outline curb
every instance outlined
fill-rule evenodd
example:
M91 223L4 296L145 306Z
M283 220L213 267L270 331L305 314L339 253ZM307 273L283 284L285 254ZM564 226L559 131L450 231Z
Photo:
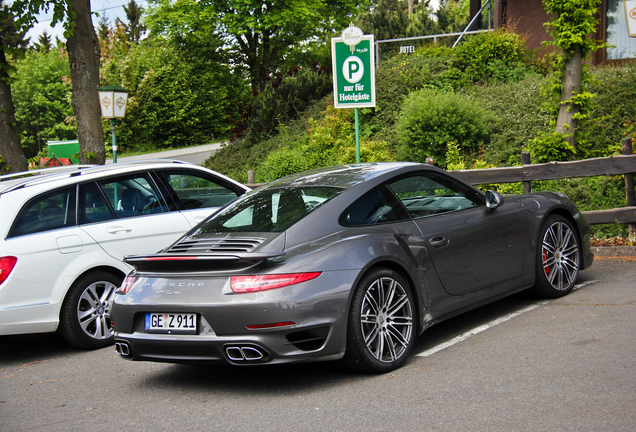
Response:
M636 246L611 246L609 247L592 247L591 249L595 256L602 257L608 257L631 256L636 256Z

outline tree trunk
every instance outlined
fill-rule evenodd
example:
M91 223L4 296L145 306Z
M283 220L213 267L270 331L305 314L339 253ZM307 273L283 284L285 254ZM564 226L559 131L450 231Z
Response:
M25 171L28 169L26 158L22 149L19 133L16 125L15 112L10 87L0 76L0 155L4 159L3 163L0 159L0 174ZM0 61L5 61L4 54L4 50L0 54Z
M72 91L72 105L77 121L77 133L80 146L80 163L105 164L105 150L101 114L98 97L99 77L99 42L92 23L91 16L90 0L71 0L72 7L76 13L74 33L67 41L67 46L71 71Z
M561 103L554 132L566 135L566 141L576 152L576 134L578 122L573 116L580 111L579 106L571 103L565 103L575 94L580 93L582 76L582 56L581 49L577 48L572 55L567 55L564 61L562 82L563 88L561 94Z

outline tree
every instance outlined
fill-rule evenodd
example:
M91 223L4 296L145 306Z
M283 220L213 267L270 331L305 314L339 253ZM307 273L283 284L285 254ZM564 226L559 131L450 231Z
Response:
M144 9L137 5L134 0L130 0L129 4L124 6L124 11L125 11L128 24L124 24L124 28L127 36L128 42L135 44L139 42L147 29L145 25L141 24L141 19Z
M73 89L72 103L77 122L77 133L80 144L80 163L105 164L105 150L101 114L97 90L99 86L99 64L100 52L98 39L93 27L91 15L90 0L71 0L70 11L75 17L72 23L72 33L67 40L67 44Z
M38 37L38 41L35 45L35 49L42 52L49 52L52 48L52 44L50 35L45 31Z
M48 140L58 140L73 139L76 135L76 129L74 123L70 121L72 117L70 71L68 56L65 51L53 50L46 52L34 50L29 50L24 58L17 63L16 71L20 79L12 84L12 93L15 106L15 117L21 137L21 144L27 158L32 158L41 150Z
M603 45L601 42L590 39L587 35L594 34L598 25L597 14L601 0L544 0L546 12L554 17L547 25L553 39L548 43L559 48L561 52L560 61L560 83L556 86L560 93L559 109L554 132L565 137L565 141L575 152L577 149L576 134L579 121L584 115L583 109L593 95L588 92L582 91L583 70L583 61L589 54Z
M109 22L105 15L101 15L98 21L98 24L97 33L100 40L108 40L110 30L109 26Z
M37 14L42 10L53 9L52 26L63 21L67 45L73 90L72 103L77 122L77 135L80 145L80 163L105 164L105 150L101 117L97 89L99 85L99 43L92 22L91 15L90 0L15 0L11 6L12 11L20 18L16 20L20 29L27 31L37 20Z
M370 33L375 35L376 40L428 35L438 33L439 30L435 22L431 17L432 11L429 0L425 0L414 5L412 0L407 1L403 0L378 0L368 7L365 13L361 15L359 27L366 33Z
M118 141L123 149L169 148L209 143L212 138L227 135L230 125L228 117L238 117L237 102L245 100L247 87L243 76L228 65L222 50L223 41L211 34L188 33L188 40L169 40L151 37L125 50L116 51L114 56L102 66L102 76L106 82L120 84L131 91L125 120L121 121L118 133Z
M15 110L11 90L11 84L15 79L15 67L7 60L7 54L21 54L20 48L26 46L24 39L24 33L19 33L14 23L14 17L10 10L0 1L0 170L8 172L18 172L27 170L27 161L21 146L19 133L15 119Z
M364 5L367 1L345 0L241 0L217 1L213 0L157 0L156 5L150 12L150 20L155 30L175 34L207 27L210 32L218 32L226 37L226 42L236 54L234 59L248 68L251 86L254 93L262 92L271 78L287 66L286 59L292 50L300 50L314 42L325 44L348 25L357 9L357 3Z

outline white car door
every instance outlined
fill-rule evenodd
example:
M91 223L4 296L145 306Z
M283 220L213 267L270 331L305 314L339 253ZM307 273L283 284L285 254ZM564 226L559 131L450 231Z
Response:
M179 211L171 211L156 186L147 173L138 173L131 176L113 178L101 181L81 185L80 190L78 215L80 228L88 234L111 256L120 260L127 255L154 253L168 246L191 227L188 221Z

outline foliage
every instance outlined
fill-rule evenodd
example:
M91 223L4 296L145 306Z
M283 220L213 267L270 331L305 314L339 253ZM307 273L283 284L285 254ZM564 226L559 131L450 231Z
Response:
M103 84L115 83L131 90L126 117L118 126L118 144L122 145L122 150L159 149L208 143L215 136L224 136L230 128L228 117L237 115L235 102L243 97L244 87L228 66L219 62L215 50L222 42L213 38L198 45L192 45L184 49L161 40L150 39L130 48L128 52L115 57L102 68Z
M17 64L17 72L21 79L13 83L12 88L17 124L21 134L21 142L27 158L32 158L43 148L48 140L76 139L76 129L70 120L74 114L71 105L71 84L69 79L70 71L67 53L56 51L43 52L32 50L27 53L25 58Z
M350 111L343 109L335 109L330 103L317 121L313 117L308 119L309 129L306 137L278 150L270 153L257 173L259 181L269 181L283 176L318 167L355 163L356 158L355 134ZM388 152L386 143L379 141L366 141L360 143L360 155L361 161L367 162L388 161L393 159L392 155ZM284 135L287 131L283 131L280 135Z
M28 41L24 39L26 30L20 28L15 10L4 5L2 0L0 0L0 77L8 86L17 78L16 69L14 63L9 61L10 58L23 58Z
M135 0L130 0L128 4L123 6L128 23L124 23L123 26L129 43L139 43L142 37L147 30L146 26L141 23L141 19L144 9L136 4Z
M474 86L468 91L482 108L496 115L491 124L490 142L484 148L484 157L487 162L496 166L513 166L521 163L520 154L530 140L548 130L551 114L542 108L547 101L545 93L541 91L546 79L536 75L532 74L517 82L492 82L486 86Z
M589 53L602 46L601 42L592 39L588 37L591 34L595 34L599 23L598 14L599 6L602 0L543 0L546 12L553 17L546 25L551 38L547 43L555 46L561 49L566 53L571 53L576 49L581 49L584 57Z
M269 85L263 92L252 99L251 115L248 123L249 139L256 140L265 138L276 132L279 125L287 123L310 105L321 99L333 89L332 76L322 71L302 70L294 75L286 77L280 81L276 87Z
M555 132L543 132L537 137L531 140L528 146L528 150L530 151L532 160L535 163L545 163L553 161L561 161L573 159L577 151L568 144L563 134Z
M453 66L458 77L457 87L478 82L484 83L493 80L504 82L511 81L517 81L529 74L533 74L532 65L532 59L530 53L525 47L525 42L521 36L515 33L503 30L498 31L481 33L468 38L453 50Z
M546 44L555 46L560 49L560 54L556 59L556 72L550 86L553 95L555 107L558 112L554 124L555 133L560 134L574 149L587 147L587 143L584 137L577 137L578 125L588 120L590 103L595 95L586 88L590 80L587 65L582 64L589 54L599 48L607 45L588 36L595 33L599 24L598 11L601 0L543 0L546 12L551 16L551 20L545 24L548 28L551 38Z
M400 0L379 0L368 5L364 13L360 14L359 20L355 23L367 34L373 34L376 40L390 39L434 34L441 33L436 21L432 17L432 11L429 0L423 1L413 6L413 12L409 13L407 2Z
M400 145L398 156L399 160L425 162L427 157L433 157L438 164L446 166L446 150L448 142L455 142L459 144L463 153L468 153L487 142L492 120L492 115L481 108L472 98L452 92L441 93L430 89L424 89L410 94L405 101L398 121L396 125L396 132Z
M249 70L250 81L253 91L257 93L265 89L268 80L298 64L289 65L286 60L292 46L297 51L309 49L318 41L325 41L336 31L345 28L358 6L358 2L353 0L292 0L284 2L263 2L259 0L234 0L221 2L212 0L155 0L150 11L150 25L157 31L180 33L207 28L209 32L222 32L225 37L225 41L230 50L238 54L234 56L236 63L241 64Z
M439 3L438 8L435 14L437 18L440 33L451 33L463 31L468 26L470 19L469 8L470 0L440 0Z
M609 66L611 67L599 66L591 70L591 79L589 85L589 90L596 95L589 108L589 119L580 126L580 131L587 141L586 148L591 157L609 156L620 151L620 139L629 135L629 121L636 121L636 96L636 64L630 63L621 67ZM636 135L636 131L632 125L632 135Z
M538 191L549 190L561 192L567 195L581 211L585 211L625 207L625 185L623 176L609 177L601 176L603 177L593 177L577 178L547 181L533 182L533 191ZM602 224L600 225L592 225L592 232L594 237L604 238L605 237L628 237L628 229L627 225L615 224Z

